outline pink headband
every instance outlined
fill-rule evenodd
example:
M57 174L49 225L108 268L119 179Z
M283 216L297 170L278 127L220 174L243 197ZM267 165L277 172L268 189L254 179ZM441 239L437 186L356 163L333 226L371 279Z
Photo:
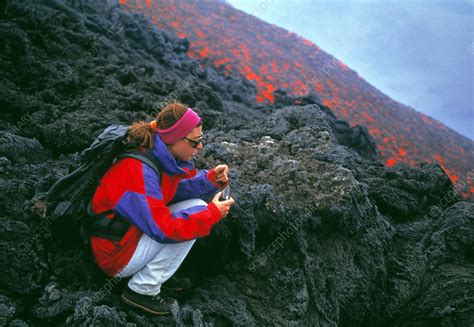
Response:
M194 129L198 125L201 120L197 113L190 108L188 108L186 112L174 125L169 128L163 130L157 129L157 132L164 143L169 144L175 144L182 139Z

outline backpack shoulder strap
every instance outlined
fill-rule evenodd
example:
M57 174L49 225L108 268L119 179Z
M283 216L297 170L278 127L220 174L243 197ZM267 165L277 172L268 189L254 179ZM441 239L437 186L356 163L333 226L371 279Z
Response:
M158 162L150 152L124 152L126 153L122 153L115 158L118 160L124 158L133 158L141 161L148 165L157 175L159 179L160 177L160 173L159 164Z

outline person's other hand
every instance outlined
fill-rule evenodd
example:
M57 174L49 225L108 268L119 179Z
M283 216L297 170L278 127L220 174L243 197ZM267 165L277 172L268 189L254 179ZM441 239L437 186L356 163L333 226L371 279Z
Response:
M219 199L222 193L223 192L218 192L214 197L212 201L220 211L222 217L226 217L228 215L230 208L235 202L233 198L227 199L229 200L220 201Z
M223 164L221 165L217 165L214 169L216 176L215 181L224 185L225 184L228 182L228 173L229 169L227 165Z

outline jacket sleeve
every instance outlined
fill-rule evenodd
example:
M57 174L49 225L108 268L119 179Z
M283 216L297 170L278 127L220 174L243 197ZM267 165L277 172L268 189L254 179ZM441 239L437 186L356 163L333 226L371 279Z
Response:
M206 236L210 233L211 226L221 219L221 215L217 207L212 202L208 205L196 206L180 211L172 213L163 201L162 191L156 174L146 165L142 164L142 174L136 178L141 178L141 183L143 183L143 192L132 190L124 192L114 207L114 211L127 219L138 228L146 234L155 240L162 243L170 243L184 241Z
M177 190L173 199L173 202L177 202L190 199L197 198L207 201L221 188L226 185L221 185L214 181L216 176L214 169L209 171L205 170L200 170L194 177L186 179L181 180L178 186Z

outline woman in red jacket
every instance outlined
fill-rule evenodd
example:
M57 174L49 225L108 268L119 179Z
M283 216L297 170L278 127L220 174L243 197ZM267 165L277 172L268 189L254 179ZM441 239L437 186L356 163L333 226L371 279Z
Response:
M192 161L202 147L202 123L200 117L191 109L179 103L173 103L162 110L154 121L134 123L128 130L127 141L141 148L150 150L159 165L161 176L157 176L151 168L141 161L133 158L124 158L115 163L102 178L92 201L92 211L96 213L112 210L130 222L130 227L122 239L117 242L95 236L91 237L91 246L98 264L108 276L125 277L132 276L122 295L122 300L126 303L156 315L168 313L175 300L160 296L161 286L177 290L188 287L189 280L170 279L182 262L191 248L196 238L207 236L210 232L211 227L227 215L234 200L220 201L217 192L228 184L228 166L220 165L209 171L204 170L197 172Z

